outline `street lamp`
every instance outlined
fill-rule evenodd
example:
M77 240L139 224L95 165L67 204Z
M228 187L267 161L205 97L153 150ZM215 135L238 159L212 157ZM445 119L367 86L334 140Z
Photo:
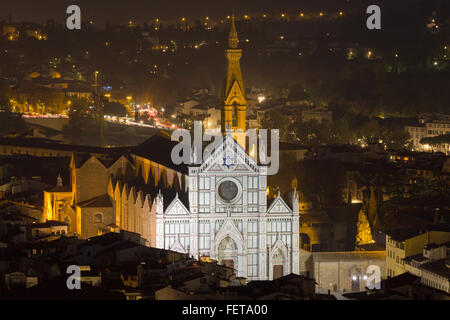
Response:
M97 89L98 81L98 77L99 71L95 71L94 75L95 77L95 93L97 96Z

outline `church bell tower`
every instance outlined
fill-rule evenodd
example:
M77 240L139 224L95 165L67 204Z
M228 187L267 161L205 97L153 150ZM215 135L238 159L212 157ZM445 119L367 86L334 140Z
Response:
M240 59L242 55L242 50L238 48L239 41L235 23L235 18L233 14L231 22L231 26L228 39L228 47L226 51L227 65L227 72L223 94L222 128L222 132L226 133L227 129L231 131L231 134L240 145L245 149L246 145L246 138L245 134L246 130L246 115L247 103L245 97L245 92L240 63Z

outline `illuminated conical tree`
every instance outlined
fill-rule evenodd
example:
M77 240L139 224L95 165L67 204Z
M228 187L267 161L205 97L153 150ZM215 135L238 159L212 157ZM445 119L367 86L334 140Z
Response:
M377 204L375 194L375 189L372 185L370 188L370 196L368 204L367 213L369 221L373 226L375 223L375 222L377 215Z
M374 242L373 241L372 234L369 222L362 208L359 212L357 226L357 232L355 244L358 246L358 245L362 245L370 243Z

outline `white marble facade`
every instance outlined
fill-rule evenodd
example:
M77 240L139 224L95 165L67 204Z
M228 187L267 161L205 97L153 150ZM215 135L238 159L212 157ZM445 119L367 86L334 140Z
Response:
M268 199L266 195L267 185L267 168L260 165L241 148L230 135L226 135L223 144L214 151L201 165L189 167L188 184L189 209L177 195L164 211L162 194L158 195L156 201L156 247L187 253L197 258L206 255L220 263L235 267L238 277L244 277L250 280L265 280L291 273L299 274L299 224L298 195L296 191L290 192L284 200L279 194L275 199Z

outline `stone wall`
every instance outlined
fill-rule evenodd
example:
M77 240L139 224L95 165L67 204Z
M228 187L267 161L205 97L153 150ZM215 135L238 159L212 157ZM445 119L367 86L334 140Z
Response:
M355 251L351 252L313 252L311 255L313 270L310 262L307 270L317 283L317 291L326 293L329 289L332 292L341 292L364 291L367 284L366 276L367 272L367 267L374 265L379 267L382 280L385 273L385 251Z

